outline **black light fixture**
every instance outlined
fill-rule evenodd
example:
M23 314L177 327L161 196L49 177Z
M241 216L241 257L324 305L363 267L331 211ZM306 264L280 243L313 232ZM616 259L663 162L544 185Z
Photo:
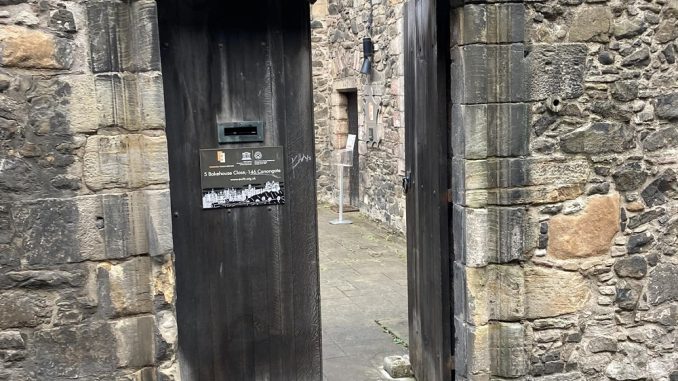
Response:
M370 74L371 71L372 59L374 55L374 46L372 41L370 37L364 37L363 40L363 53L364 59L360 71L361 74Z
M372 0L369 0L369 13L366 26L367 32L367 36L363 38L363 55L364 59L360 70L360 74L369 75L371 72L372 63L374 55L374 45L371 39L372 32L373 16L373 5Z

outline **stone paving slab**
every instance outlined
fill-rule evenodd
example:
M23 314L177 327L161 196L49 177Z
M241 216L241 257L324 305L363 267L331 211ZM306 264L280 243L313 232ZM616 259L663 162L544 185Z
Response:
M355 222L351 225L330 225L329 221L338 217L326 206L320 206L318 211L319 229L321 298L323 334L324 381L370 381L384 379L379 370L385 356L408 354L407 349L400 343L407 341L407 288L406 241L402 234L389 231L355 212L346 216ZM401 339L396 339L381 326L399 335Z

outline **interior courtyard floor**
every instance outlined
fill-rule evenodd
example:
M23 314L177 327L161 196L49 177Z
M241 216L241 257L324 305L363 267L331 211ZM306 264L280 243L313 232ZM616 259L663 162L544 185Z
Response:
M352 225L332 225L328 222L337 218L337 214L321 204L318 211L320 262L321 301L324 381L369 381L382 379L378 370L385 356L407 354L407 283L406 240L402 234L390 232L359 213L345 213L345 218L353 221Z

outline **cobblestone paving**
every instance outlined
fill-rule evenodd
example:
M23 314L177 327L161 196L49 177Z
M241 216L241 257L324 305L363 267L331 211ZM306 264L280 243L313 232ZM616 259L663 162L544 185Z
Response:
M322 205L318 211L319 222L320 270L322 308L324 380L329 381L339 380L346 381L380 380L377 368L382 365L384 356L407 354L407 349L402 345L407 339L406 241L402 235L387 231L357 213L346 214L346 218L355 222L351 225L330 225L329 221L336 218L336 214Z

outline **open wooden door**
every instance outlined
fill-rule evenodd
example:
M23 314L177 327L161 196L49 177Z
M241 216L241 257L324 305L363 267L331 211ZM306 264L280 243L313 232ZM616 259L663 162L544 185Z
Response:
M407 191L407 218L410 355L416 378L420 380L448 381L453 377L453 344L451 276L450 213L448 201L449 177L448 122L449 86L449 9L446 0L411 0L407 3L405 30L405 112L407 177L402 181Z
M318 381L322 378L313 120L310 54L309 6L307 2L272 0L239 2L215 0L164 0L158 3L170 168L174 245L176 255L177 307L180 367L183 381L242 381L257 380ZM284 204L206 209L201 183L201 149L236 148L251 149L251 156L242 154L242 161L265 160L269 151L275 151L277 164L284 167ZM243 123L242 132L263 125L263 142L220 145L218 123ZM253 176L247 169L246 181ZM216 160L227 160L216 153ZM243 121L257 122L246 126Z

